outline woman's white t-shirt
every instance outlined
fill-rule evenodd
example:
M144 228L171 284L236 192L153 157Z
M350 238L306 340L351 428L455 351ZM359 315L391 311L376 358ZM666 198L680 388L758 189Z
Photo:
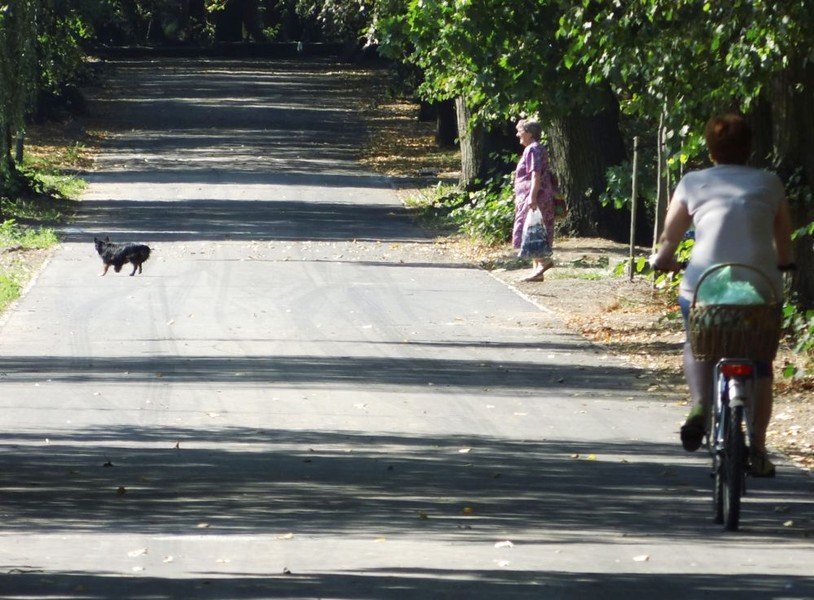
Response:
M695 240L689 264L680 286L680 294L691 300L697 283L704 271L712 265L728 262L732 262L750 265L766 275L778 294L777 298L782 298L782 276L777 267L777 254L774 242L774 221L785 194L782 183L776 175L767 171L741 165L717 165L704 170L687 173L678 184L672 199L685 205L695 225Z

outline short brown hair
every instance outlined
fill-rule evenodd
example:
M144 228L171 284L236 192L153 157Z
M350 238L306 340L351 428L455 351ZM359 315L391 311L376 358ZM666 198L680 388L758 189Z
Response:
M705 138L710 155L715 162L721 164L745 164L751 155L752 133L751 127L742 116L731 113L713 116L707 123L705 129Z

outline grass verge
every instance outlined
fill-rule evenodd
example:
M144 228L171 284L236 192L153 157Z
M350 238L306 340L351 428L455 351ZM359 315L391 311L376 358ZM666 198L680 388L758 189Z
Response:
M19 297L28 282L37 272L59 239L54 227L71 219L76 210L77 200L87 184L79 175L92 164L93 141L74 120L63 123L51 123L31 127L20 172L22 183L17 190L0 193L0 313Z

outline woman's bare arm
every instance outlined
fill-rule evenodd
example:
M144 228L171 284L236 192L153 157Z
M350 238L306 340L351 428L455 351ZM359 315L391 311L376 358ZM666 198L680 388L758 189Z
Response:
M531 189L529 199L529 206L531 210L537 209L538 207L537 197L541 186L541 173L538 171L532 171L531 180Z
M664 230L660 238L660 247L653 260L653 266L660 270L677 270L680 266L674 256L679 245L692 222L692 218L685 204L674 199L669 207L665 220Z

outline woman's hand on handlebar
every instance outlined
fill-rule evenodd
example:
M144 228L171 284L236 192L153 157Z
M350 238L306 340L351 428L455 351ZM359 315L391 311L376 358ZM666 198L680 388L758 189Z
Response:
M677 261L674 256L670 256L669 258L662 256L658 253L654 253L648 258L648 263L653 270L659 271L674 272L686 269L687 265L687 261Z

